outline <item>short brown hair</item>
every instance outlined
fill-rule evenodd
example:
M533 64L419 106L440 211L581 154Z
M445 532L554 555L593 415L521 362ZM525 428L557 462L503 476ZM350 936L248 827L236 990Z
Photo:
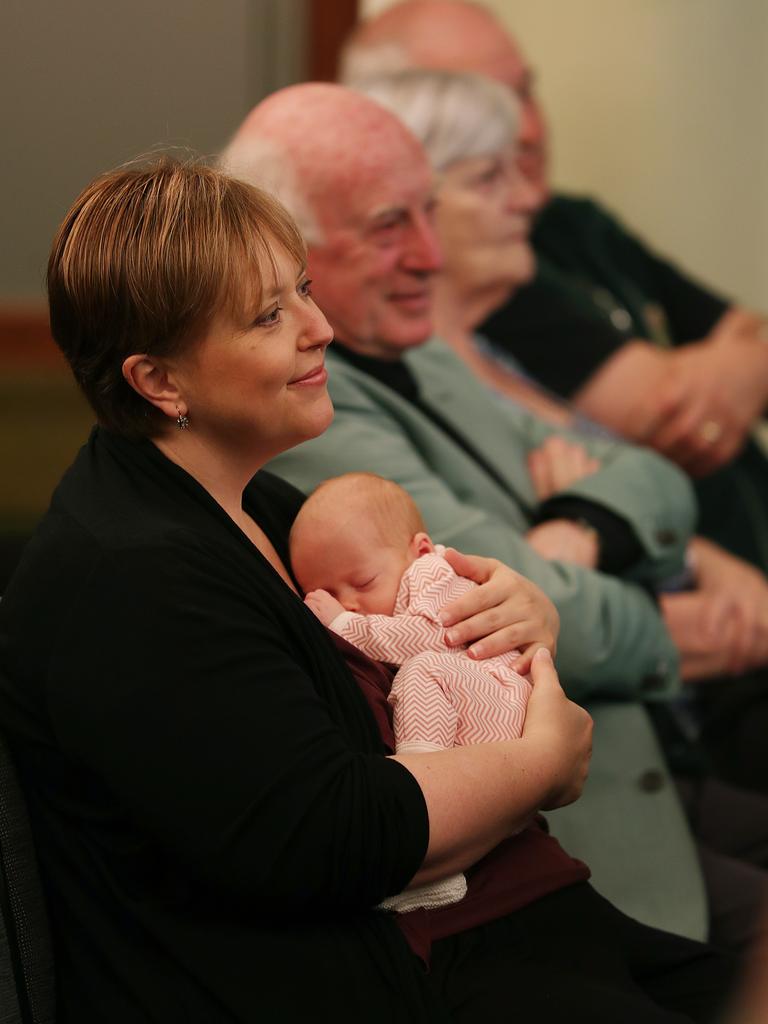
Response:
M162 156L147 164L129 166L102 175L86 187L67 214L54 240L47 275L51 330L101 424L127 436L151 436L158 433L166 418L123 380L122 363L132 353L171 355L200 337L213 316L224 311L242 317L248 307L260 305L265 261L274 268L273 245L281 244L300 265L307 259L304 243L288 212L270 195L200 163Z

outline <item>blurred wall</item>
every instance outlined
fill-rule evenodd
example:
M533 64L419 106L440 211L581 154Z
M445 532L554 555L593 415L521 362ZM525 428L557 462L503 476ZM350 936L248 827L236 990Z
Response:
M54 231L78 191L98 173L156 147L181 146L206 154L218 151L250 107L268 91L304 77L304 0L132 0L128 3L100 0L2 0L0 7L0 38L4 42L0 86L4 156L0 164L0 302L41 299L45 261Z
M553 142L553 177L558 188L599 196L655 245L704 279L745 303L768 311L768 2L764 0L487 0L487 5L516 33L539 75L539 92L550 123ZM389 6L387 0L361 0L361 11L366 14Z
M0 535L0 594L18 557L21 545L46 507L53 487L87 435L93 418L49 336L43 297L45 265L53 233L76 194L97 174L152 149L179 146L207 155L218 151L252 105L271 90L305 77L305 33L310 0L132 0L128 3L99 0L0 0L0 119L3 153L0 162Z

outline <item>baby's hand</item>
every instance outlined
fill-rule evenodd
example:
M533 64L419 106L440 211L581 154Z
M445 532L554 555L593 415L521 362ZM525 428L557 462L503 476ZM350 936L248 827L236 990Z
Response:
M305 603L324 625L329 626L333 620L345 610L341 604L325 590L319 589L307 593L305 597Z

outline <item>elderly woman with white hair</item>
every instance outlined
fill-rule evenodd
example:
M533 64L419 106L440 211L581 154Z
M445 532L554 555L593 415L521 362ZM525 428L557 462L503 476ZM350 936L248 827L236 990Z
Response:
M524 404L539 416L564 427L573 425L575 418L568 406L525 377L511 358L502 366L497 351L491 356L476 328L516 290L534 277L535 257L529 242L531 224L540 202L540 194L519 172L515 155L520 113L516 98L500 84L483 76L436 70L413 69L368 77L355 87L395 113L420 140L436 173L437 203L435 222L443 253L444 266L434 285L434 322L436 334L446 341L477 375L494 389Z

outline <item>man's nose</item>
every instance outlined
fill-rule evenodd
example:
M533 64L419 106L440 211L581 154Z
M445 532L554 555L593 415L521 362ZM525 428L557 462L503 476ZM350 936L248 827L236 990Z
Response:
M441 249L433 226L428 216L424 213L417 213L414 217L412 222L406 249L403 255L403 262L407 269L428 273L435 272L441 269L443 261Z

